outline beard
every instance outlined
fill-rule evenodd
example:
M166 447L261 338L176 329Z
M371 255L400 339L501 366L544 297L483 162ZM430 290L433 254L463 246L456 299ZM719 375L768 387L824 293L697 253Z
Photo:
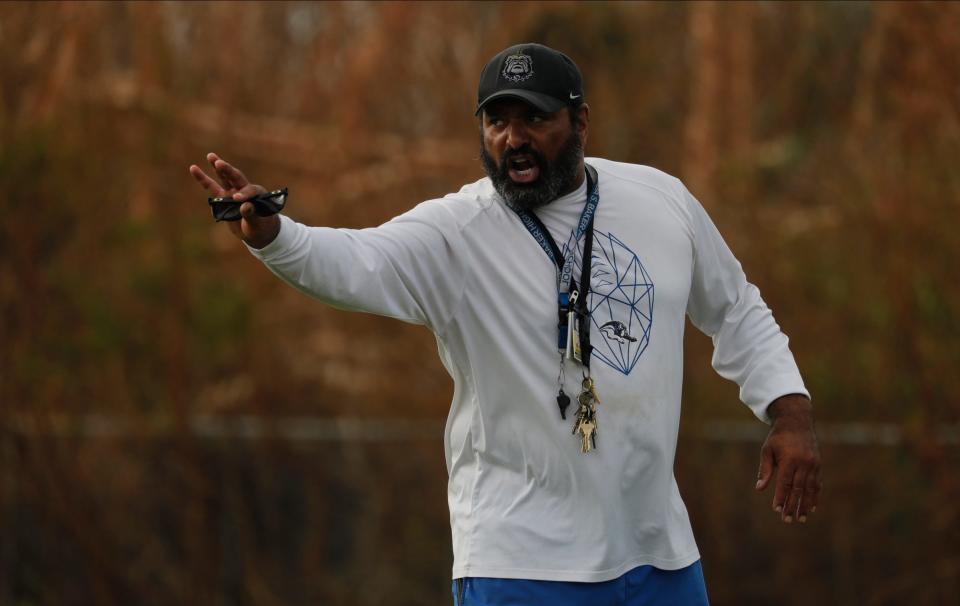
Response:
M498 165L486 150L481 133L481 159L485 169L496 190L507 202L526 210L532 210L549 203L572 190L580 172L580 166L583 156L583 149L579 138L575 130L571 128L571 133L559 151L555 160L550 162L527 143L516 149L507 148ZM535 182L527 184L516 183L509 177L508 164L512 156L529 154L539 167L539 176Z

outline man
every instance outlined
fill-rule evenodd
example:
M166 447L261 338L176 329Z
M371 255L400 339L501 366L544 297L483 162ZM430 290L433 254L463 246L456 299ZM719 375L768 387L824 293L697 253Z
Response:
M482 160L488 176L440 199L428 201L376 229L356 230L305 227L281 215L259 216L247 201L230 229L281 279L329 304L424 324L436 334L442 360L456 385L444 436L454 555L455 604L707 604L698 552L673 473L681 395L684 317L714 339L714 369L741 385L741 398L759 418L774 425L762 449L757 489L762 491L776 474L773 506L785 522L804 521L816 506L820 485L820 464L808 396L784 336L703 209L678 180L651 168L583 156L590 121L580 71L567 56L539 44L520 44L500 52L483 68L478 93ZM209 194L244 201L265 191L219 157L208 155L220 184L194 165L189 170Z

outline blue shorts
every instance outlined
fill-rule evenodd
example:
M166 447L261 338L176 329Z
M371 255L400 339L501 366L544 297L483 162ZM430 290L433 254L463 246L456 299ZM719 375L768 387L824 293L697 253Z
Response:
M678 570L662 570L648 565L640 566L613 580L601 582L574 582L470 577L454 580L452 589L455 606L662 606L709 606L701 564L697 562Z

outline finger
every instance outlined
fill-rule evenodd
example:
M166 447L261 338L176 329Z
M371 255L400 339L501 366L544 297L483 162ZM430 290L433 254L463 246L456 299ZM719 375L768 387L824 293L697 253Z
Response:
M208 161L216 174L217 171L216 162L220 159L218 155L212 152L209 152L206 157Z
M207 159L208 161L219 178L225 189L239 189L240 186L235 185L232 180L232 175L227 169L230 165L215 153L212 152L207 154Z
M784 504L782 518L785 523L790 523L799 518L799 512L806 483L808 473L805 468L798 468L795 472L791 481L791 486Z
M224 182L229 183L232 189L240 189L244 187L249 183L243 173L222 159L218 159L215 163L218 174Z
M800 521L805 523L807 514L815 512L822 483L819 468L808 475L804 491L802 507L804 509L800 513Z
M773 472L774 463L772 453L770 449L766 447L761 449L761 459L755 489L762 492L768 485Z
M812 500L813 500L812 491L813 478L815 478L815 473L811 472L804 478L803 489L797 511L797 520L802 523L805 523L809 514Z
M195 165L191 165L189 168L191 175L199 182L201 186L213 196L218 196L222 195L224 191L220 184L210 177L201 169Z
M233 181L232 174L228 169L230 165L221 159L217 159L214 164L214 167L219 178L227 189L240 189Z
M237 192L233 194L233 200L240 201L247 200L256 195L265 192L263 187L253 184L247 184Z
M773 501L773 509L783 517L784 507L786 501L792 488L792 482L795 470L793 466L781 467L776 470L776 486Z

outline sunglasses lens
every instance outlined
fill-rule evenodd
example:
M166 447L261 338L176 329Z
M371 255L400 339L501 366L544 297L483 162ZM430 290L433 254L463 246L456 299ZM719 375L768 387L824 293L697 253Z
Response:
M210 204L213 215L216 221L236 221L240 219L240 205L231 201L225 201L223 202L211 202Z
M287 195L287 191L285 187L284 189L257 196L251 200L254 204L256 212L260 216L270 216L279 213L284 207Z

